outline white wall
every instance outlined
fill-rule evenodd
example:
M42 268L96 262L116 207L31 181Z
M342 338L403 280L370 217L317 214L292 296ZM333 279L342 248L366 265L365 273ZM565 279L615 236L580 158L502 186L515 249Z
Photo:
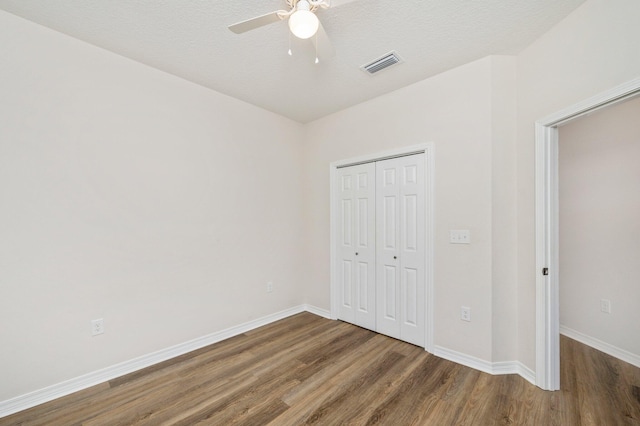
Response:
M640 144L640 97L630 101L609 107L571 122L559 129L560 269L560 319L561 325L636 355L640 355L640 311L637 306L640 299ZM611 300L611 314L601 313L600 299Z
M303 303L300 244L302 221L301 148L302 126L289 120L91 46L0 11L0 348L0 401ZM91 338L88 327L92 318L105 318L106 334ZM265 294L265 281L274 280L275 292Z
M574 12L526 49L518 57L518 143L517 148L518 286L518 359L530 368L535 369L535 241L534 125L535 121L597 94L638 77L640 73L640 56L638 52L640 4L638 0L588 0Z
M433 142L435 146L435 337L435 345L492 361L492 246L493 172L508 175L516 169L509 166L504 170L493 169L493 127L492 109L497 108L501 117L507 116L504 105L513 105L515 58L493 58L489 57L463 66L308 124L305 146L306 230L308 269L308 300L311 304L330 309L329 274L329 162L425 142ZM471 245L449 245L449 229L471 229ZM472 323L460 321L461 305L472 307ZM497 136L502 142L513 136L513 123L505 125L506 131ZM505 87L512 83L511 91L492 96L494 84ZM510 220L502 231L514 235L515 219L508 214ZM501 150L499 157L514 163L508 149ZM497 74L501 76L500 83L492 78ZM514 313L508 321L516 321ZM505 199L511 197L506 189Z

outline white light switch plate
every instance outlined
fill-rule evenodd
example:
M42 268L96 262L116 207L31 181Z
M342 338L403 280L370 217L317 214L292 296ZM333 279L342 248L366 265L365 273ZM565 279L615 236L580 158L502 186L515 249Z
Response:
M468 230L450 230L450 243L453 244L470 244L470 231Z

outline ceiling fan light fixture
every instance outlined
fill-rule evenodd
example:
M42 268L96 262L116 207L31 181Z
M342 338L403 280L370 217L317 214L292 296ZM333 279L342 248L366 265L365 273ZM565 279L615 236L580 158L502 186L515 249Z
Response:
M318 31L319 25L319 21L316 15L312 11L301 9L299 9L289 17L289 27L292 33L297 37L301 39L307 39L313 36Z

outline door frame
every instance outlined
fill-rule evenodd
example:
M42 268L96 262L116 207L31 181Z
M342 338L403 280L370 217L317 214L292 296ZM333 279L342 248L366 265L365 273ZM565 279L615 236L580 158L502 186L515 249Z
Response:
M415 154L424 153L425 189L425 240L426 244L425 251L425 294L426 298L425 309L425 350L433 354L433 340L434 286L434 215L435 211L434 204L434 181L435 173L434 144L430 142L390 150L332 162L329 166L330 184L330 284L331 318L337 320L339 309L339 297L338 280L336 276L337 271L335 255L337 208L334 195L336 174L338 168Z
M564 109L537 121L535 125L535 179L536 201L535 206L536 232L536 385L545 390L560 390L559 293L559 215L558 160L558 127L572 120L600 109L628 99L640 94L640 77ZM548 268L549 275L543 275L543 268Z

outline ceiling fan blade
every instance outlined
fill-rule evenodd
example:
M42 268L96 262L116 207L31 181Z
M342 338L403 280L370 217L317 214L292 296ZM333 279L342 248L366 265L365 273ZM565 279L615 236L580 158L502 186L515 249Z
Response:
M337 7L353 2L358 0L330 0L330 8Z
M236 23L228 27L233 33L239 34L264 26L273 23L277 22L281 20L280 15L281 11L276 11L270 13L247 20Z
M324 60L331 58L335 56L335 51L329 38L321 23L320 22L316 37L313 38L316 45L317 57Z

